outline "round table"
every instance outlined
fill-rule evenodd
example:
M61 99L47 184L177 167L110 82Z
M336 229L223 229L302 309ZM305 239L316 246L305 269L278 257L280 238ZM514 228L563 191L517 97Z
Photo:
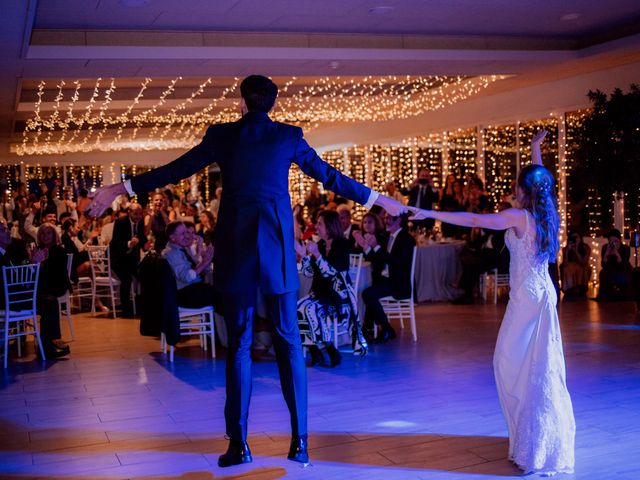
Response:
M415 274L415 297L418 302L439 301L451 301L459 295L460 290L451 285L458 282L463 269L459 259L460 252L465 245L465 241L444 241L442 242L425 244L418 247L417 252Z

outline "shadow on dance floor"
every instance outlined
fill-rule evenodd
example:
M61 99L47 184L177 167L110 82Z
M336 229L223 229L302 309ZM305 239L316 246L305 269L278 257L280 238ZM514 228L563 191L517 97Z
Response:
M272 479L279 478L298 465L285 460L290 438L284 435L258 432L249 439L256 464L242 466L240 472L214 474L204 471L192 471L194 458L205 459L214 467L218 455L225 451L227 443L222 434L214 433L188 438L184 432L117 431L108 438L100 428L34 428L2 420L0 427L6 436L14 434L15 442L3 442L0 448L3 457L0 479L86 479L134 478L138 480L160 480L175 478L186 480L248 478ZM512 476L522 473L506 459L508 440L501 437L436 434L413 434L399 435L362 432L312 433L310 440L310 455L319 479L327 469L375 469L376 474L382 474L386 471L399 472L449 471L464 474ZM132 475L126 469L137 463L152 465L154 470ZM122 464L122 470L116 465L99 465L105 456L116 455ZM35 458L33 464L25 465L23 460L13 464L11 459L30 454ZM59 475L64 471L65 461L74 466L68 475ZM173 476L163 474L169 471L179 472ZM148 475L156 470L163 475ZM182 464L186 473L180 471ZM82 472L77 470L79 462Z

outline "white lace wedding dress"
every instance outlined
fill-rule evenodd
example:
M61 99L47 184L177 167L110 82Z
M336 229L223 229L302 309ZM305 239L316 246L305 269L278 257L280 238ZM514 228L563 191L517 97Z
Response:
M573 472L575 427L572 405L565 381L565 366L560 328L556 307L556 293L548 272L547 261L538 259L536 253L534 220L527 211L527 225L523 238L518 238L513 228L505 233L505 240L510 252L510 298L499 333L493 361L497 389L509 432L509 458L526 473L535 473L548 475Z

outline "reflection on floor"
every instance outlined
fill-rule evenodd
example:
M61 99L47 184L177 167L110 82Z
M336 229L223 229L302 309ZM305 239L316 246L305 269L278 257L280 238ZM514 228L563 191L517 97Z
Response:
M522 473L506 461L506 427L500 411L491 368L492 351L504 305L457 306L438 304L418 306L418 344L414 343L408 330L386 345L376 347L364 359L345 354L343 364L336 369L308 368L310 397L309 419L312 466L304 468L285 459L288 443L288 415L281 396L275 362L267 356L254 363L254 386L250 426L254 464L224 469L216 467L217 456L225 450L223 411L224 395L224 351L213 361L192 341L177 349L174 365L159 353L159 341L138 335L138 321L76 315L76 336L69 359L43 364L35 361L31 344L24 359L12 358L0 384L0 479L182 479L186 480L242 478L253 479L485 479L517 477ZM576 479L640 479L640 319L631 303L569 302L560 307L568 370L568 381L577 419Z

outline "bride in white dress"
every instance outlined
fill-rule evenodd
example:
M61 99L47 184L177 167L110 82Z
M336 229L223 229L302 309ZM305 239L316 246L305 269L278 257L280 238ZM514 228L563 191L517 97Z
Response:
M548 273L548 260L555 260L559 249L558 230L559 220L557 212L553 176L541 163L540 145L547 131L541 131L532 140L532 154L533 164L523 168L518 177L517 196L520 208L512 208L496 214L475 214L463 212L441 212L421 210L411 207L414 219L432 218L451 224L499 230L506 229L505 241L510 251L510 297L499 333L493 362L498 394L509 432L509 459L525 472L546 475L574 472L575 424L571 400L566 386L565 367L561 335L556 307L556 293Z

